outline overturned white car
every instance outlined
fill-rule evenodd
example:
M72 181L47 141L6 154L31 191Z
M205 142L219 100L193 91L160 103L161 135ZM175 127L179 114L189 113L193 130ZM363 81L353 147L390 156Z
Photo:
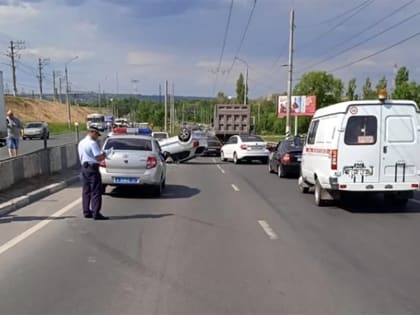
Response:
M207 141L206 132L199 130L193 130L183 127L177 136L159 140L160 145L163 153L167 153L169 156L168 161L172 160L176 162L183 162L194 158L198 156L202 155L207 147Z

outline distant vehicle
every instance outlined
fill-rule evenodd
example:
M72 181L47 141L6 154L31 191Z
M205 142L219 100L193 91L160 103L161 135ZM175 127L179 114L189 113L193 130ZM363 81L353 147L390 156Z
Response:
M128 119L124 118L116 118L114 122L114 126L117 127L129 127L129 123Z
M114 117L111 115L106 115L104 116L105 126L107 130L111 130L113 128L114 122Z
M50 134L48 128L48 124L45 122L29 122L25 124L23 131L22 138L23 140L30 139L38 138L41 139L45 139L43 138L49 139Z
M296 137L295 138L287 139L279 143L275 148L270 154L268 164L268 169L270 173L278 172L277 173L279 177L286 177L290 175L299 176L300 174L300 166L304 141L302 138Z
M236 164L240 163L242 161L260 160L264 165L268 160L269 152L267 148L267 144L260 136L254 135L235 135L230 137L228 141L222 146L221 150L220 157L222 161L231 160Z
M102 114L96 113L91 114L87 115L86 120L86 124L87 128L94 127L100 130L100 131L104 131L106 128L105 116Z
M203 155L208 156L214 155L215 156L220 156L221 149L222 145L221 141L215 136L208 136L207 139L207 143L208 145Z
M382 193L386 201L397 206L404 206L419 188L420 176L420 158L419 133L420 119L418 106L415 102L408 100L386 100L386 92L381 92L378 100L370 100L342 102L319 109L315 113L310 124L306 143L303 150L301 166L301 176L298 181L300 192L307 193L310 187L314 187L315 204L322 207L331 200L339 200L341 196L347 192L359 192L365 194Z
M190 129L185 127L180 130L178 136L171 137L169 138L160 140L159 143L162 149L162 151L169 155L172 160L175 161L182 162L190 160L198 156L202 155L207 146L207 142L206 135L199 131L193 131Z
M115 134L106 138L103 146L103 150L107 150L110 154L105 160L100 163L100 171L103 185L102 189L104 193L107 186L150 186L153 190L154 196L160 196L165 186L166 180L166 164L164 155L157 140L148 135L119 134Z
M0 146L4 146L6 143L7 132L6 119L5 104L4 100L3 81L3 74L0 70Z
M169 134L166 132L152 132L152 137L158 140L159 141L163 139L165 139L169 138Z
M250 134L251 129L250 116L250 105L233 104L215 104L214 121L214 135L220 139L224 144L227 139L233 135L244 134Z

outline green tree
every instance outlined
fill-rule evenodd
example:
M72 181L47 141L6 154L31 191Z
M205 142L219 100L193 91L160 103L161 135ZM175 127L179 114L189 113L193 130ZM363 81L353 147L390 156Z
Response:
M400 67L398 70L395 78L395 82L396 88L400 85L404 83L408 83L409 81L409 70L405 67Z
M378 82L376 86L377 91L376 92L382 89L386 89L387 87L387 80L385 76L383 76Z
M346 96L348 100L354 100L356 95L355 94L357 88L356 79L354 78L348 82L347 93L346 91Z
M242 103L244 101L245 87L244 81L244 77L242 73L241 72L237 81L236 86L237 101L238 103Z
M372 83L369 77L367 78L366 79L362 89L363 91L363 99L375 99L377 93L372 88Z
M223 93L225 92L219 91L217 95L217 96L216 100L217 104L225 104L229 102L229 101L225 94Z
M343 90L343 84L341 80L336 78L331 74L324 71L315 71L306 73L302 76L300 82L295 86L294 91L294 95L315 95L317 98L317 107L319 108L333 104L341 101Z

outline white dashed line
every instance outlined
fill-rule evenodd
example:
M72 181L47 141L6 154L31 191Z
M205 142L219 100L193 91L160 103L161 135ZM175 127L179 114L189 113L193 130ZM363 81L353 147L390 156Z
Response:
M236 185L232 184L231 183L232 188L236 191L239 192L240 190L239 189Z
M219 166L221 165L216 165L219 170L224 174L225 174L225 170L221 167Z
M277 234L274 232L267 222L263 220L259 220L258 222L265 232L269 237L272 240L277 240L278 238Z
M59 210L53 214L48 218L38 223L14 238L10 240L1 246L0 247L0 255L1 255L7 251L23 241L30 236L43 228L55 219L52 218L56 218L61 216L65 213L73 208L78 204L81 202L81 197L70 204L60 210Z

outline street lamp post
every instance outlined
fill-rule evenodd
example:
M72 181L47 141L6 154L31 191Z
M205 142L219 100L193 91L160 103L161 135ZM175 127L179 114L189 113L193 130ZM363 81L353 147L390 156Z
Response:
M66 101L68 116L68 127L70 130L71 126L71 114L69 100L69 85L68 74L68 70L67 65L71 63L73 61L79 58L76 56L74 57L65 63L65 70L66 88Z
M245 83L244 100L244 105L248 104L247 103L248 84L248 71L249 67L248 63L244 60L238 57L235 57L235 59L245 64L246 66L246 74Z

